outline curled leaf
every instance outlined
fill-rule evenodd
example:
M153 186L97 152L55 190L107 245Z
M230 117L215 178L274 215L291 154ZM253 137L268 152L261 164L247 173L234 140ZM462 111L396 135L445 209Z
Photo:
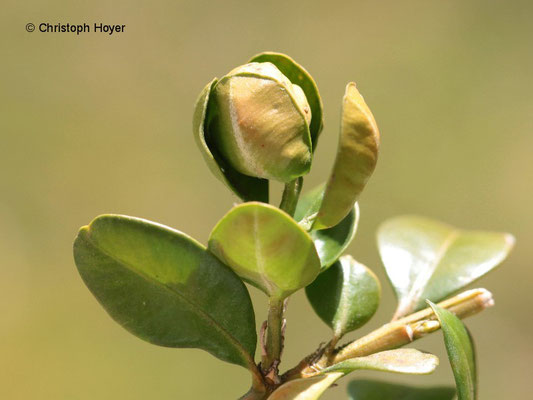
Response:
M343 108L341 130L339 141L339 146L333 170L328 181L324 195L313 229L325 229L336 225L350 212L374 170L377 161L380 138L376 122L370 110L353 82L347 85L343 103Z

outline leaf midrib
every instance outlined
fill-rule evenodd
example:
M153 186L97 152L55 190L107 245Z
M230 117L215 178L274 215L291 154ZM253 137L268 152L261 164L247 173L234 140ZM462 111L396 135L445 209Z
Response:
M423 292L431 280L438 268L444 256L453 243L459 236L461 232L457 229L452 229L444 241L437 251L433 262L430 262L426 270L426 273L421 273L415 281L406 296L409 300L407 306L401 314L405 314L412 311L418 303Z
M254 364L252 357L236 338L223 327L212 317L201 309L201 307L196 303L190 300L182 294L171 287L151 277L147 274L140 271L133 266L108 252L100 247L91 237L91 233L88 228L86 238L91 244L105 255L132 272L149 282L161 287L177 296L204 320L230 342L238 351L249 366Z
M339 302L339 306L336 313L334 317L335 325L335 335L340 337L346 332L345 331L349 316L348 308L349 302L347 298L347 294L350 290L346 290L350 287L351 281L351 270L350 266L344 267L342 259L340 262L343 276L343 280L341 292L341 297Z
M259 212L256 208L253 211L253 233L254 249L256 261L256 265L259 272L258 276L269 296L271 296L275 293L276 289L272 283L268 278L267 270L265 266L263 250L259 226Z

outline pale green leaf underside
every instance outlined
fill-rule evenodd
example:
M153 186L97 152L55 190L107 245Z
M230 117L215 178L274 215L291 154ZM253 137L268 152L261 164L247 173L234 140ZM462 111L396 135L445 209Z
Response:
M369 321L376 311L380 302L381 288L378 280L374 273L365 266L357 262L351 256L347 255L342 257L328 269L320 274L311 285L306 288L306 294L314 310L325 323L333 329L334 336L338 339L348 332L355 330Z
M227 265L231 267L241 278L265 292L269 297L284 298L293 292L306 286L314 280L320 270L320 261L312 240L308 233L299 226L289 215L275 207L267 204L256 202L248 202L235 207L222 218L210 234L208 249Z
M256 342L255 319L250 298L246 288L238 277L197 242L183 233L155 223L137 218L115 215L105 215L97 218L89 225L81 229L74 243L74 258L81 276L90 290L113 319L133 334L153 344L170 347L192 347L204 349L222 360L248 367L252 365Z
M443 299L479 278L501 263L512 249L514 242L512 235L505 233L461 230L440 222L418 216L400 216L385 222L378 231L378 245L381 257L387 273L396 293L399 303L395 317L397 318L424 307L426 299L436 302Z
M343 103L342 121L341 126L338 149L335 162L326 187L324 195L313 229L324 229L337 225L352 209L358 199L375 168L377 161L380 138L376 122L370 110L353 82L347 85Z
M438 358L431 354L421 352L415 349L396 349L373 354L369 356L353 358L334 365L323 370L324 373L339 372L346 374L358 370L370 370L408 374L428 374L433 372L439 364Z
M273 52L263 52L253 57L249 62L270 62L276 66L292 83L300 86L305 94L306 98L311 109L311 115L310 132L313 150L316 149L318 138L322 130L323 124L323 110L322 101L316 84L312 77L304 68L291 58L285 54Z
M455 396L455 389L452 387L418 387L408 386L373 380L356 380L349 383L348 390L350 400L452 400Z
M343 373L337 372L308 378L292 380L284 384L275 390L268 398L268 400L318 400L324 392L338 379L343 376Z
M452 313L428 301L440 322L444 337L444 341L457 386L458 400L475 400L477 397L477 379L476 364L474 346L471 337L462 321Z

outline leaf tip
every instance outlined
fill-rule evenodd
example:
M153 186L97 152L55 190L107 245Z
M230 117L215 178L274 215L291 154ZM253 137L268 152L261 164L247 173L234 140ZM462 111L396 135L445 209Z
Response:
M512 250L515 245L516 241L516 240L515 236L509 233L505 233L504 235L504 239L506 243L509 250L509 251Z

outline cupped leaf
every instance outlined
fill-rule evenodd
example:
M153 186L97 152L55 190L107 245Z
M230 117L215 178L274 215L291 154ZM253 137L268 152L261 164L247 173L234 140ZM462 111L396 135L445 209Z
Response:
M287 183L309 172L312 160L312 145L308 122L311 116L309 107L300 88L294 85L272 63L249 63L234 69L218 81L212 90L209 104L210 118L208 126L209 136L213 138L213 145L230 165L243 174L259 178L270 179Z
M425 299L436 302L441 300L481 277L502 262L513 247L514 239L512 235L504 233L461 230L440 222L418 216L400 216L385 222L380 228L377 235L380 254L388 276L394 288L399 302L395 319L425 307Z
M455 396L455 389L452 387L418 387L408 386L373 380L353 380L348 385L348 392L351 400L452 400Z
M314 242L321 261L322 269L327 268L335 262L346 249L353 239L356 233L359 220L360 213L358 204L356 203L351 211L340 223L333 227L321 230L312 230L309 232ZM303 227L310 226L309 218L318 211L323 195L323 186L319 186L303 196L298 203L294 219L298 220Z
M269 62L273 64L293 83L301 87L305 95L311 109L311 118L310 129L311 139L313 146L313 150L316 149L318 139L323 127L323 110L322 101L316 83L308 72L291 58L285 54L273 52L264 52L253 57L249 62Z
M351 256L347 255L342 257L328 269L320 274L311 285L307 286L306 291L307 296L314 310L325 323L333 329L335 338L339 339L346 333L354 330L365 324L375 313L379 305L381 290L379 282L374 273L365 266L357 262Z
M293 380L284 384L275 390L268 398L268 400L316 400L320 398L323 393L344 374L337 372L313 377Z
M395 349L376 353L369 356L352 358L329 367L323 370L322 373L340 372L347 374L356 370L370 370L408 374L428 374L433 372L439 364L438 358L431 354L421 352L415 349Z
M312 240L308 233L299 226L289 215L275 207L267 204L256 202L248 202L235 207L231 210L220 220L211 233L208 245L209 250L222 261L233 269L241 278L265 292L268 296L280 299L286 297L295 291L306 286L314 280L320 270L320 261Z
M252 367L256 343L255 318L248 291L237 275L208 252L202 245L183 233L143 219L117 215L103 215L93 220L89 226L82 227L74 243L74 258L81 277L93 294L113 319L134 335L153 344L169 347L196 348L204 349L222 360L247 367Z
M198 98L196 104L193 117L193 131L196 142L208 166L212 173L240 198L244 201L250 201L255 200L264 202L268 202L268 180L251 177L240 173L225 161L213 143L213 139L209 133L209 126L210 114L209 109L211 92L217 81L216 77L203 89Z
M377 161L380 138L376 122L370 110L353 82L347 85L343 103L343 108L341 128L338 150L334 166L325 191L321 206L312 229L325 229L336 225L350 212L374 170Z
M461 320L452 313L428 301L439 321L443 332L445 345L453 372L455 378L458 395L458 400L473 400L477 398L477 378L474 345L471 337Z

